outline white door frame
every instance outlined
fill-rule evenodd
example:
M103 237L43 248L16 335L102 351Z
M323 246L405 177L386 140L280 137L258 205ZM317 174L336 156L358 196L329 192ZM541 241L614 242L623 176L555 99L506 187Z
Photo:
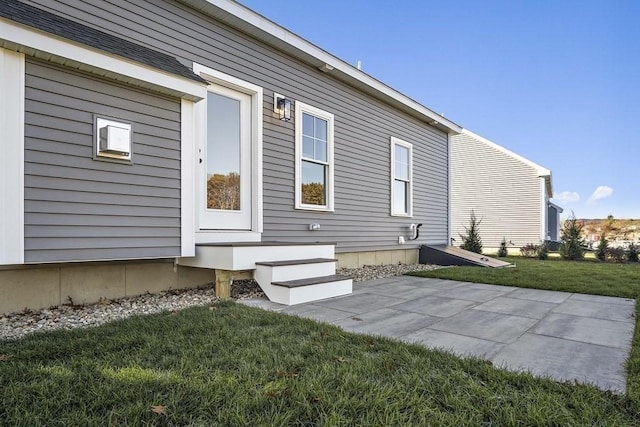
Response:
M212 83L247 94L251 97L251 226L251 230L208 230L199 228L199 220L196 216L195 243L216 243L254 241L260 241L263 228L263 191L262 158L263 134L263 88L202 65L194 63L193 71ZM195 125L195 144L198 148L206 143L206 102L198 102L194 107ZM199 170L197 147L194 151L193 166L194 170ZM193 184L197 190L200 173L195 172ZM196 208L195 204L200 202L200 198L198 194L194 198L194 207L197 215L200 210Z

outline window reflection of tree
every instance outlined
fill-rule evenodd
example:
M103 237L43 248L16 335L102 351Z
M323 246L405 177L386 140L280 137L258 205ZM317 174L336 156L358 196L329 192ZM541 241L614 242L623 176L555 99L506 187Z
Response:
M207 209L232 210L240 210L240 175L235 172L231 172L225 175L221 174L215 174L209 175L207 182Z
M325 198L325 185L322 183L308 183L306 184L302 184L302 204L325 206L326 205Z

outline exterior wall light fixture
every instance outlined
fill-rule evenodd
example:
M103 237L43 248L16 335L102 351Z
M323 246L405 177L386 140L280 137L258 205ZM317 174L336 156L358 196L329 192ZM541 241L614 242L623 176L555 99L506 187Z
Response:
M274 112L278 113L279 119L285 121L291 121L291 108L292 104L291 100L286 98L282 95L274 93Z

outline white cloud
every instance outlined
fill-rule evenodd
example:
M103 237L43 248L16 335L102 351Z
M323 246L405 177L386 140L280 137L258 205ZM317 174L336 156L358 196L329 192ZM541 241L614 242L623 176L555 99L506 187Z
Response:
M577 202L580 200L580 195L576 192L564 191L554 196L554 199L558 201L559 203L564 204L568 203Z
M592 203L598 200L610 197L613 193L614 190L610 187L606 186L598 186L588 200L591 204Z

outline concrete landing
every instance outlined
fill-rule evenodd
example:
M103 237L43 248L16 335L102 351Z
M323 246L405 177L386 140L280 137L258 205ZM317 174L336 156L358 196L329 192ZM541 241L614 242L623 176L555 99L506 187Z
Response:
M518 288L402 276L353 284L353 294L290 307L257 299L240 301L245 304L331 323L349 331L395 338L433 348L443 349L464 356L475 356L492 361L495 366L513 370L524 370L538 376L547 376L559 381L574 381L592 384L602 389L623 392L627 389L624 364L629 355L635 323L635 300L627 299Z

